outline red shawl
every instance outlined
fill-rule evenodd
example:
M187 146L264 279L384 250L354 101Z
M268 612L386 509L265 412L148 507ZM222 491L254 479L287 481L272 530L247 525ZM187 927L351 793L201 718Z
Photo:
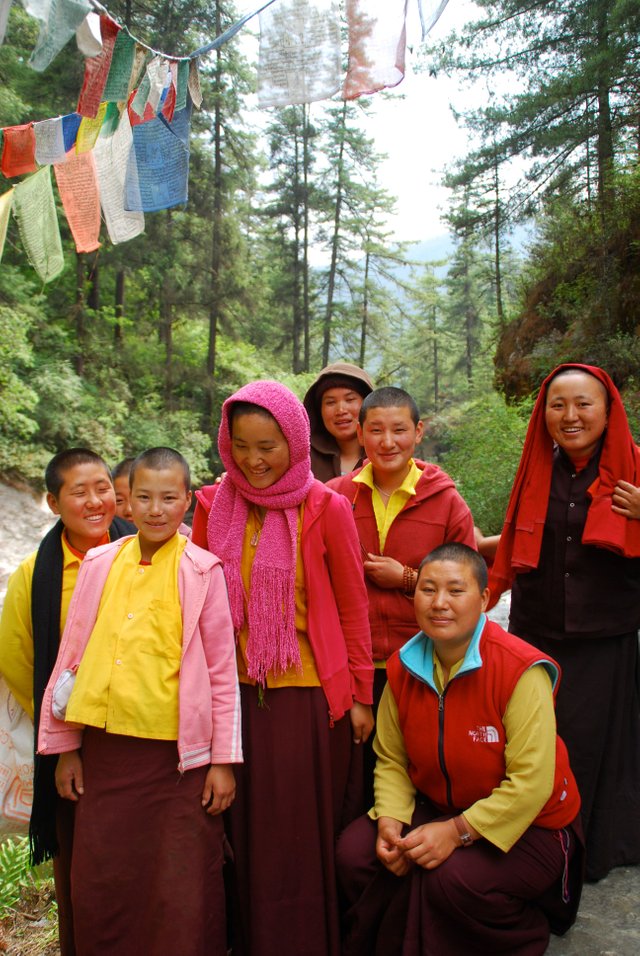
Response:
M528 572L538 566L551 482L554 444L547 430L545 419L546 392L549 382L561 371L575 369L589 373L603 383L608 392L610 404L600 459L598 476L588 490L591 500L581 543L609 549L626 557L640 557L640 521L628 519L612 511L612 495L618 480L623 479L635 485L640 484L640 451L633 440L620 394L607 373L597 367L571 363L557 367L543 382L531 416L520 462L514 481L499 545L489 577L491 593L490 607L496 603L501 593L510 588L516 573Z

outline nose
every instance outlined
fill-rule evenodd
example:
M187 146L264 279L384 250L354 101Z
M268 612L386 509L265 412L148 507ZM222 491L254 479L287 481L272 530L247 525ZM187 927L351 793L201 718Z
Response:
M262 451L259 449L249 449L247 457L248 461L250 467L255 467L261 463L262 463L263 459Z
M87 497L87 506L92 509L100 507L102 501L100 496L97 491L93 489L89 489Z
M162 499L160 498L151 498L150 503L150 513L153 515L157 515L162 513L163 508Z
M395 438L393 432L389 431L385 431L382 436L381 441L384 447L393 447L395 442Z
M433 596L432 601L432 607L440 609L445 608L448 604L448 593L444 590L436 590Z
M563 416L565 420L570 421L574 421L578 417L578 413L576 405L572 403L568 403L565 407Z

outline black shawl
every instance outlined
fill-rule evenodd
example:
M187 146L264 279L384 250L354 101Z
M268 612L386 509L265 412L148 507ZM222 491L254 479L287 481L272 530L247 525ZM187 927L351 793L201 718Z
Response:
M55 771L58 755L37 755L37 744L39 721L44 692L55 664L60 642L60 622L63 568L63 554L61 538L65 526L59 520L41 541L36 558L32 581L31 607L34 650L34 783L33 804L29 832L32 861L35 865L57 854L59 848L56 835L55 809L57 798L55 783ZM136 532L136 527L121 518L114 518L109 530L110 541Z

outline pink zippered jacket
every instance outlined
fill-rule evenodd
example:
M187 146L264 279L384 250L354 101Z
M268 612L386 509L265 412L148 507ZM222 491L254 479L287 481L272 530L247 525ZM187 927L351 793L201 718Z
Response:
M308 636L320 681L326 697L331 721L339 720L356 701L365 704L372 704L373 670L367 596L358 539L349 504L345 498L331 491L319 481L314 481L305 500L301 536L301 549L306 591ZM218 486L204 486L196 493L197 503L193 521L192 538L206 547L208 514Z
M178 585L183 621L183 635L179 687L178 768L180 772L209 764L242 763L240 702L233 630L225 582L220 559L188 541L179 563ZM72 598L56 664L44 694L38 737L38 752L57 753L78 749L82 740L83 726L55 719L52 710L52 693L59 676L66 669L75 671L81 660L95 623L104 586L118 550L130 537L90 550L84 558Z

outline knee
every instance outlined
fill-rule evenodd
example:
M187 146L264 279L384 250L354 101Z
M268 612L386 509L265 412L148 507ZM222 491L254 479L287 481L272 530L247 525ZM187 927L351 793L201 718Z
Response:
M380 867L376 854L377 825L370 818L364 816L355 820L343 831L338 840L336 848L336 866L339 884L347 899L352 901L358 898Z

